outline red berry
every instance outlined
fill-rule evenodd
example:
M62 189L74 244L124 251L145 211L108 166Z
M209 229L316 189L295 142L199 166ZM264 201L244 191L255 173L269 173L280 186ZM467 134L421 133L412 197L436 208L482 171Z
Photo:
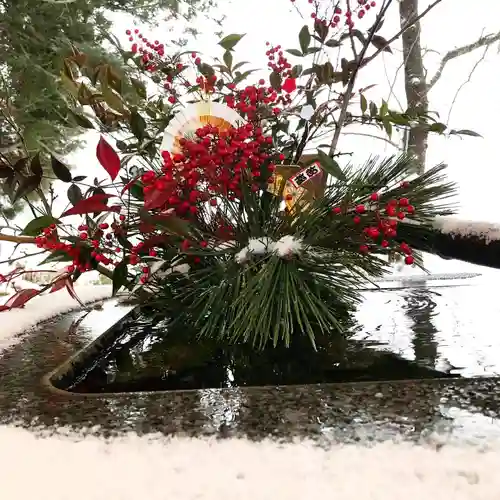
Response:
M406 208L408 214L413 214L415 211L415 207L412 205L408 205Z
M385 248L387 248L389 246L389 242L387 240L383 240L381 243L381 246Z
M341 213L341 208L339 207L334 207L332 210L334 214L338 214L337 215Z
M353 219L353 221L355 224L359 224L361 222L361 218L359 216L355 216Z
M404 206L408 206L409 205L409 201L408 198L404 198L404 197L399 200L399 206L404 207Z
M357 205L355 208L356 213L361 214L365 213L366 209L364 205L360 204L362 205Z
M379 194L377 193L372 193L370 196L370 200L373 201L377 201L379 198Z
M364 245L360 245L359 250L360 252L365 254L369 252L369 250L368 246L363 244Z
M410 265L414 263L414 257L410 255L407 255L405 258L405 264Z

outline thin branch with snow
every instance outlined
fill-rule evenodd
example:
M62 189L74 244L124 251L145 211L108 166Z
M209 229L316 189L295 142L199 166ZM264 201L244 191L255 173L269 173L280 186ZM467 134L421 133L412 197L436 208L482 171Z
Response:
M474 42L457 48L450 51L443 57L437 71L431 80L428 85L429 91L434 86L441 77L447 63L456 58L471 52L481 47L488 46L500 40L500 31L499 33L482 36Z

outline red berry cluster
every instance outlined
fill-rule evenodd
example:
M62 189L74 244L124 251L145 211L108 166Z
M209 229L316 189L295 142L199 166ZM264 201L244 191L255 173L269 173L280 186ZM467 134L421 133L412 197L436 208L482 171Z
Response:
M59 241L56 230L56 227L53 223L51 226L43 230L43 236L35 237L36 247L51 251L57 251L64 252L73 259L73 264L68 267L68 272L72 272L76 269L81 272L85 272L92 269L91 264L86 260L82 258L81 253L82 248L75 244L69 244Z
M217 205L215 195L222 195L232 199L241 198L241 181L249 179L250 189L258 191L260 183L266 180L276 167L270 162L264 172L261 166L271 160L272 150L272 138L263 134L262 128L249 123L241 127L222 130L210 125L204 126L196 131L194 140L181 139L180 144L182 152L172 155L168 152L162 152L164 162L161 175L151 171L145 173L141 178L144 188L145 208L149 210L166 210L173 209L179 217L198 213L200 203L208 202L213 206Z
M311 13L311 18L315 20L316 23L320 23L331 28L339 28L344 20L344 24L350 28L354 27L354 19L355 15L358 19L362 19L370 9L376 7L376 2L373 0L357 0L357 5L349 10L348 6L344 11L338 4L334 9L332 14L321 16L319 14L319 2L315 0L308 0L308 4L314 4L314 9ZM297 0L289 0L294 4Z
M277 46L269 48L266 52L266 56L268 57L268 67L270 68L284 78L293 76L291 70L292 66L284 55L281 45L277 45ZM266 42L266 46L270 47L270 42Z
M272 111L276 116L281 110L275 106L279 102L283 102L281 98L273 88L265 86L265 81L261 79L258 86L248 86L237 92L235 84L231 83L226 86L235 93L225 96L225 101L228 106L236 110L250 121L256 121L261 119L262 112L272 106Z
M295 79L292 72L292 65L284 55L281 45L269 48L266 52L266 56L268 57L268 66L272 71L280 76L284 81L280 90L279 91L283 90L289 94L296 89ZM290 104L292 100L290 96L286 94L284 94L277 97L277 104L281 104L286 105ZM266 46L270 47L270 42L266 42Z
M119 221L115 221L110 225L107 223L102 223L98 225L96 230L91 233L89 226L85 224L78 226L79 236L79 242L76 244L69 244L59 241L55 224L43 229L43 236L38 236L35 240L37 247L52 251L59 251L67 253L74 261L68 268L69 273L77 270L82 273L93 269L92 265L88 258L89 255L96 262L105 265L116 265L119 263L106 255L113 256L121 251L118 245L116 238L123 230ZM119 218L122 223L125 219L125 216L120 215Z
M153 71L156 69L155 62L159 57L163 57L165 54L165 46L156 39L153 43L149 40L136 29L133 30L127 29L125 34L129 36L129 42L134 42L131 47L131 52L142 54L142 61L145 65L145 69L149 71Z
M397 235L397 230L398 222L404 219L415 212L415 208L405 196L398 199L391 199L382 207L379 202L380 198L379 193L375 192L371 194L367 203L358 205L353 208L346 211L339 207L333 207L333 213L339 215L343 213L352 214L353 223L362 227L362 235L364 242L359 246L359 251L365 254L376 250L378 246L385 248L390 248L397 250L405 255L405 263L409 265L414 264L414 259L412 250L409 245L403 242L398 246L390 243ZM408 183L404 182L400 186L408 188Z

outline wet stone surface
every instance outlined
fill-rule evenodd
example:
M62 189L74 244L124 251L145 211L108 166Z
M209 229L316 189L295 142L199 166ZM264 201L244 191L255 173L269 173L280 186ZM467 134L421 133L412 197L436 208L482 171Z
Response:
M62 428L71 428L78 432L108 436L134 431L140 434L157 433L172 435L233 437L238 436L260 439L270 436L286 440L307 436L321 444L333 441L352 442L371 442L392 439L416 440L427 439L439 446L443 442L466 441L484 444L500 438L500 379L492 378L428 380L424 381L369 383L253 388L213 389L186 391L83 396L51 390L41 379L94 339L98 327L100 333L113 324L124 313L110 301L101 311L94 310L76 326L74 321L82 317L84 313L70 313L41 324L36 330L24 335L18 343L0 355L0 423L17 425L35 430L57 432Z

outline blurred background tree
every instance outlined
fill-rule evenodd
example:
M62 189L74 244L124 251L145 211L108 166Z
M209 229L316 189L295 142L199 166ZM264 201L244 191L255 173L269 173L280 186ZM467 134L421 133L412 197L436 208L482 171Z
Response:
M0 163L13 164L25 154L32 154L40 149L41 143L47 148L60 154L68 153L78 147L83 130L69 113L61 92L59 79L64 59L72 49L72 45L99 61L113 62L113 67L119 69L123 62L111 44L105 44L115 14L130 14L140 23L162 22L166 19L183 18L188 20L201 13L209 12L216 0L0 0ZM17 207L12 207L8 197L0 195L0 212L9 218L15 215Z

